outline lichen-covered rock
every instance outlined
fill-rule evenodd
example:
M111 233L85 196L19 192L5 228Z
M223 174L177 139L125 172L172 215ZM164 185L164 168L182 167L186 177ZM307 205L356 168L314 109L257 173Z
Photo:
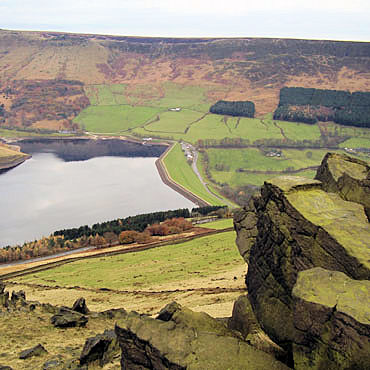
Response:
M327 153L317 171L315 178L323 182L323 189L329 192L337 192L343 199L361 204L364 206L368 218L370 221L370 167L366 162L343 154L331 153Z
M292 293L294 302L293 306L294 314L294 325L297 330L293 345L295 369L364 369L370 369L370 281L353 280L341 272L330 271L319 268L299 272L297 281Z
M369 224L361 205L343 200L338 194L325 192L320 181L290 176L283 176L265 183L261 190L261 197L253 199L256 212L258 233L250 252L247 279L248 295L257 318L263 329L272 339L287 350L291 349L292 338L297 334L293 322L292 299L291 293L296 281L298 272L318 266L326 269L342 271L354 279L370 279L370 252L369 245L370 235Z
M92 363L96 361L100 364L98 365L102 367L106 364L112 360L119 350L119 346L117 340L117 336L113 330L105 330L103 334L98 334L97 336L89 338L86 341L80 357L80 364L83 365Z
M203 317L195 315L195 321L189 320L191 312L182 308L175 312L171 320L167 321L158 320L132 312L123 320L119 321L116 327L116 331L122 351L122 369L155 369L192 370L197 369L201 370L208 369L218 370L231 369L289 369L285 365L279 362L269 355L254 348L237 337L235 333L219 326L217 320L208 317L205 323L200 322ZM211 324L209 319L213 320L217 323Z

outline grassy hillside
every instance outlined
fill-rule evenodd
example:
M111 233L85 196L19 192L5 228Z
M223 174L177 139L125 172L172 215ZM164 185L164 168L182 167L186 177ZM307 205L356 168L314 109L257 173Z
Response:
M37 283L52 286L56 285L65 287L77 285L86 288L133 289L152 289L156 286L181 282L199 276L205 277L224 272L233 267L244 264L235 246L235 235L233 231L210 236L202 237L184 243L166 246L146 251L103 258L91 259L70 263L50 270L39 272L35 275L27 275L16 280L21 283Z

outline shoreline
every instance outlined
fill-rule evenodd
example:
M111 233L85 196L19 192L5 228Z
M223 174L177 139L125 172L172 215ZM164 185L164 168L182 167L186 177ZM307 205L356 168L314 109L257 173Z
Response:
M32 156L28 154L24 154L26 155L22 157L15 160L8 164L2 165L0 165L0 174L16 167L20 165L32 157Z

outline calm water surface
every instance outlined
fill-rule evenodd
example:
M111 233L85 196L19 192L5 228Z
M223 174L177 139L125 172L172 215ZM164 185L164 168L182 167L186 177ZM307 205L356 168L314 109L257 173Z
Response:
M182 208L193 208L194 204L167 186L163 184L155 167L155 158L148 158L98 157L83 161L77 161L65 162L53 153L34 153L32 158L21 165L0 175L0 207L1 211L0 226L0 246L11 245L28 241L48 235L56 230L84 225L144 213L162 210Z

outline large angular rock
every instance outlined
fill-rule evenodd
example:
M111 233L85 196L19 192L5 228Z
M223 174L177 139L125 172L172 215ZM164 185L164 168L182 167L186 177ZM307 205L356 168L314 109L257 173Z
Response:
M37 345L29 349L27 349L21 352L19 356L20 359L27 359L31 357L37 356L41 356L47 353L46 349L40 344Z
M71 310L65 307L61 307L58 312L58 313L51 317L51 323L56 327L62 328L73 327L83 327L87 324L88 320L88 317L77 312Z
M232 317L229 318L228 325L230 329L239 331L242 334L243 338L247 338L249 334L254 334L262 330L256 318L247 295L242 295L235 301L233 306Z
M258 233L250 252L248 271L246 279L250 301L257 318L263 329L275 342L289 350L296 331L293 324L292 298L291 293L297 278L298 272L318 266L328 269L341 271L356 279L369 279L370 275L369 224L361 205L345 201L337 194L324 192L321 182L298 177L284 176L265 183L261 190L261 197L253 199L256 212Z
M90 313L88 312L90 312L86 304L86 302L84 298L83 297L79 297L74 303L71 309L73 311L78 312L85 315Z
M370 167L366 162L343 154L331 153L327 153L319 167L315 178L322 181L324 190L338 193L343 199L361 204L364 206L368 218L370 221Z
M341 272L330 271L319 268L313 268L299 273L296 285L293 290L294 327L298 330L293 345L295 370L310 368L319 369L370 369L370 281L359 281L353 280Z
M228 321L228 329L239 331L244 339L255 348L256 348L272 355L280 361L289 365L292 365L292 360L289 356L289 354L271 340L262 330L256 318L247 295L241 295L234 303L232 315Z
M80 364L82 365L89 364L94 362L98 362L101 367L110 362L119 351L119 346L117 340L117 336L113 330L105 330L103 334L98 334L97 336L89 338L86 341L84 347L80 356Z
M116 331L122 351L122 369L142 370L149 369L170 369L183 370L206 369L223 370L228 368L237 370L252 369L289 369L285 365L276 360L270 355L256 349L240 339L233 331L228 330L216 320L185 309L175 311L170 321L158 320L132 312L123 320L119 321L116 327ZM194 321L189 319L194 316ZM204 317L205 322L201 321ZM211 320L215 321L212 325Z
M8 307L9 303L9 292L5 292L5 285L1 280L0 282L0 307Z

